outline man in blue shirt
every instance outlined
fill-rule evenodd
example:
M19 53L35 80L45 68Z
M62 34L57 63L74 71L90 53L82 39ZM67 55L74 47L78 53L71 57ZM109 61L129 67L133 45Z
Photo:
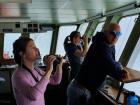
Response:
M114 77L118 79L124 78L127 76L127 72L123 70L120 69L122 69L120 63L116 62L115 59L115 44L121 34L120 31L120 27L119 25L115 23L111 23L108 28L105 32L97 32L97 33L92 39L92 43L82 64L81 67L80 71L74 80L69 84L67 92L68 98L68 105L89 105L91 97L91 96L94 97L96 91L101 85L105 79L106 76L109 75ZM91 104L93 105L93 103Z

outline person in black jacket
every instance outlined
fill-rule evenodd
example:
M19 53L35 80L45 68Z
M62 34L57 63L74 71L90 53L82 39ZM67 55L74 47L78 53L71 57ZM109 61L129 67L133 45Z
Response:
M89 49L81 66L80 72L78 74L72 81L69 85L67 91L68 100L67 105L89 105L92 96L92 101L94 98L96 90L100 87L105 79L106 76L109 75L118 79L127 77L127 73L125 70L121 70L121 64L115 61L115 44L121 34L119 25L115 23L111 23L108 28L105 32L97 32L97 33L92 39L92 43ZM94 105L94 103L91 104Z

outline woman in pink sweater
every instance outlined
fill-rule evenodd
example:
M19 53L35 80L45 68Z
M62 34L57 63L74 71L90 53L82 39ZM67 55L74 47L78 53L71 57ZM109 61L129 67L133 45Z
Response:
M18 67L14 72L12 76L12 85L17 105L45 105L44 94L45 91L47 86L49 83L55 85L60 83L62 76L62 65L64 61L62 58L60 64L58 64L56 68L56 72L52 75L53 65L53 63L56 58L56 57L52 55L46 58L45 62L47 66L45 72L39 69L34 67L34 62L38 57L38 49L32 39L27 37L20 37L20 38L16 40L13 44L13 50L15 62L18 64Z

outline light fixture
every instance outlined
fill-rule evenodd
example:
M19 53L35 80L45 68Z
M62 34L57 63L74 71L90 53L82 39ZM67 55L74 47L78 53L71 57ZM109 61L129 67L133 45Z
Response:
M0 17L0 22L31 22L30 18L28 17Z
M31 3L33 1L31 0L0 0L0 3Z

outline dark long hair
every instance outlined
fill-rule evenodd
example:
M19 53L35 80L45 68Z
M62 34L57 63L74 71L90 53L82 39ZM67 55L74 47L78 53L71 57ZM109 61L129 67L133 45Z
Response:
M69 34L70 40L72 42L74 37L78 37L80 34L80 32L76 31L72 31L74 32L71 32L70 36Z
M80 32L76 31L72 31L71 34L66 37L64 41L64 50L66 48L69 43L73 42L73 38L76 37L78 37L80 34Z
M14 59L17 64L21 66L22 61L21 63L22 60L22 56L21 53L24 53L26 50L27 45L30 41L34 41L30 38L28 37L20 37L20 38L16 40L13 44L13 49Z
M70 32L72 33L66 37L64 41L64 45L68 43L71 43L72 42L74 37L78 37L80 34L80 32L76 31L72 31L74 32Z

